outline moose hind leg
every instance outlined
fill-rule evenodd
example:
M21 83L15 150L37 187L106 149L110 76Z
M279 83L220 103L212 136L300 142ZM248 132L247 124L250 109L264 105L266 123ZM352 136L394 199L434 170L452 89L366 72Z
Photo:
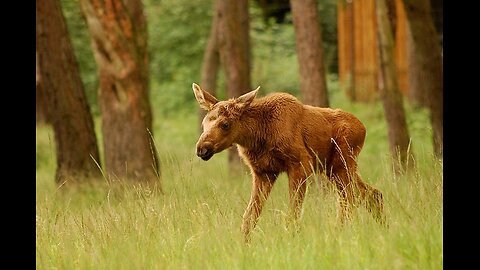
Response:
M383 224L385 223L384 206L383 195L381 191L377 189L362 181L361 177L356 173L356 183L360 193L360 197L364 205L368 212L370 212L373 216L379 223Z
M334 174L333 179L336 186L337 192L339 197L337 215L339 220L342 224L352 219L352 210L354 203L355 196L353 187L352 182L346 171L342 171Z
M362 204L364 205L368 212L370 212L376 220L382 224L385 223L385 218L383 210L383 195L381 191L364 182L358 173L356 163L352 161L343 168L337 168L337 172L333 174L338 193L340 198L339 203L339 217L341 222L351 218L351 214L352 208Z
M330 167L331 166L330 178L335 183L339 197L338 217L341 223L351 219L352 213L352 208L355 206L357 197L355 193L357 165L356 159L361 149L362 141L350 140L350 143L345 136L343 139L337 141L333 140L335 144L335 151L331 159ZM356 143L349 144L353 142Z

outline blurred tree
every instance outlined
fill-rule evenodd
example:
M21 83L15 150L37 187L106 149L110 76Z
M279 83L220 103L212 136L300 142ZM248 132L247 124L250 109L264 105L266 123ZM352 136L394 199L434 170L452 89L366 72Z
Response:
M296 48L300 72L300 89L303 102L316 106L329 107L325 70L324 65L323 46L316 0L290 0L292 10L294 26L295 30Z
M338 0L337 6L338 14L338 35L339 69L339 78L341 86L345 91L352 101L356 101L369 102L377 99L378 79L377 34L377 26L375 12L375 0L360 0L352 1Z
M251 83L250 70L251 66L250 57L249 15L248 10L248 0L224 0L219 2L219 8L220 12L219 19L219 45L221 61L223 64L226 80L227 98L237 97L251 90ZM229 151L229 164L231 172L240 171L241 161L236 149L232 148Z
M406 16L403 0L395 0L396 12L396 16L398 17L396 31L395 30L396 40L395 52L396 56L397 72L399 78L400 90L408 99L412 106L417 107L425 106L428 97L425 93L426 88L425 81L420 78L425 77L424 70L420 68L418 64L414 45L408 20Z
M69 181L81 181L87 178L100 177L101 173L95 162L100 162L93 121L90 113L90 109L86 99L82 82L79 75L78 66L72 47L59 0L36 0L36 38L38 57L38 68L42 82L42 91L45 95L44 105L47 110L55 135L57 166L55 179L59 185Z
M49 121L49 117L47 114L48 112L47 107L47 103L45 93L43 86L42 79L39 67L38 55L38 51L36 54L36 123L39 124L48 123ZM38 39L36 47L38 48Z
M93 117L99 116L98 95L99 79L97 73L97 68L90 42L91 41L85 19L81 10L79 0L61 0L62 11L64 15L72 45L78 64L81 78L84 86L86 96L90 106L91 112Z
M408 25L403 4L403 0L394 0L395 6L395 19L393 20L395 24L392 23L392 28L395 38L395 58L399 88L402 94L407 97L410 102L414 105L415 98L414 98L416 90L419 86L415 84L416 80L413 79L419 71L412 59L413 51L411 35Z
M404 0L405 11L409 21L415 55L415 60L418 69L423 71L416 78L422 82L423 90L426 98L422 99L426 104L430 111L430 116L433 132L433 136L434 152L437 157L442 157L443 153L443 65L442 52L439 40L431 14L431 8L429 0Z
M355 64L354 30L353 7L352 1L338 0L337 3L338 16L337 20L338 32L338 57L339 79L340 85L352 101L356 101L357 97L355 89L355 74L354 70Z
M430 1L431 5L431 12L432 18L434 23L438 38L439 43L440 41L440 46L443 47L443 0L432 0Z
M210 93L215 96L216 94L217 77L219 70L220 63L220 59L218 39L220 6L218 2L221 0L214 0L213 3L213 8L214 12L212 20L211 30L209 36L206 48L205 49L202 63L201 78L201 87ZM199 108L200 124L203 119L206 113L204 109Z
M159 166L153 137L151 108L149 103L148 84L148 66L146 21L140 0L107 1L91 0L81 0L81 5L91 35L94 54L98 67L100 86L99 100L102 119L102 127L106 170L109 175L122 180L132 180L153 185L159 188Z
M403 105L403 97L400 92L399 87L394 59L394 46L392 29L388 15L388 10L385 0L376 0L377 29L379 48L379 65L380 69L379 84L379 90L383 105L385 116L388 126L388 133L390 149L392 153L395 172L401 172L409 167L413 165L413 153L410 147L410 139L406 122L405 113Z

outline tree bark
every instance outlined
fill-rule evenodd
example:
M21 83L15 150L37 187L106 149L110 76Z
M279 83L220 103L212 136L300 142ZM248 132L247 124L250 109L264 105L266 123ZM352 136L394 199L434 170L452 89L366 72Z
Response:
M160 175L159 164L153 139L152 116L148 93L148 65L146 20L144 16L141 0L116 1L80 0L81 5L90 32L95 59L97 63L100 83L99 100L102 117L102 127L106 170L111 180L129 180L141 183L151 183L160 187L158 180Z
M406 16L403 0L395 0L395 7L397 15L397 26L395 31L395 36L396 44L395 48L397 69L400 90L404 96L408 97L409 103L416 107L425 106L427 97L424 90L423 81L418 79L422 77L423 69L422 71L418 66L416 62L416 54L413 42L408 20Z
M220 25L219 38L220 57L224 67L226 81L227 95L230 98L239 96L251 90L250 63L250 42L249 29L248 6L248 0L221 0L219 9L220 11L219 21ZM239 156L236 149L232 148L229 151L229 164L231 172L240 171L241 164Z
M423 82L422 85L424 88L425 94L428 98L425 99L430 111L430 116L433 133L433 142L435 155L440 158L443 156L443 61L441 51L440 43L437 37L437 33L432 19L430 3L428 0L404 0L405 11L409 21L411 34L412 36L418 69L424 71L417 76L418 80Z
M399 88L394 59L394 50L393 35L389 20L387 16L387 10L385 0L376 0L376 11L378 26L377 30L379 46L379 60L380 64L379 89L388 126L388 133L390 149L392 153L393 157L395 172L401 172L413 165L412 160L413 154L410 148L410 139L406 122L403 104L403 98L400 92Z
M216 94L217 75L218 75L220 65L219 42L218 34L219 28L219 24L220 6L218 2L222 0L215 0L213 6L214 13L213 15L211 28L207 45L204 52L202 65L201 72L201 87L211 94L215 96ZM199 118L200 124L206 114L206 110L199 108Z
M59 0L36 0L36 35L38 58L38 68L42 82L43 92L45 96L45 106L48 110L49 120L53 127L55 138L57 165L55 178L58 184L63 184L67 181L71 182L80 181L101 176L101 172L95 162L100 162L93 121L86 98L83 85L79 74L78 65L73 50Z
M44 124L49 122L49 120L47 108L47 103L44 89L41 75L39 67L38 56L38 51L36 54L36 124ZM37 43L37 49L38 47L38 41Z
M355 89L355 83L354 71L355 61L354 54L355 56L354 45L354 21L353 4L354 3L342 0L337 0L337 14L338 48L338 53L339 81L342 91L344 91L351 101L357 101Z
M430 2L431 12L430 12L432 17L433 23L435 26L436 31L439 43L440 43L440 47L443 47L443 0L431 0Z
M428 108L428 100L429 98L425 90L428 87L423 79L421 79L425 77L425 70L421 69L418 63L417 58L417 53L410 29L408 19L406 22L407 29L406 30L406 51L407 49L406 61L408 65L407 71L408 83L408 91L407 96L411 104L415 107L424 107Z
M300 75L300 88L303 102L310 105L325 107L329 106L325 69L324 64L323 45L322 40L316 0L291 0L290 3L293 17L293 21L295 32L297 58L299 63Z

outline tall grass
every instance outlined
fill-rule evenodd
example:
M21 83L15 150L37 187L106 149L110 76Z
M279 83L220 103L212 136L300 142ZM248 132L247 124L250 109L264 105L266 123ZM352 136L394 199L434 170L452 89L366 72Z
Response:
M298 230L290 226L287 217L289 207L286 175L279 178L265 207L257 227L253 232L251 245L244 244L240 229L243 212L250 195L251 181L248 173L229 177L225 153L220 153L207 162L195 158L194 147L198 134L197 116L193 114L157 118L154 124L154 133L161 163L163 195L141 187L119 190L102 183L95 187L83 187L57 188L54 183L55 161L53 133L48 127L37 127L36 232L36 269L441 269L443 264L443 185L442 162L433 158L431 146L431 133L425 112L409 108L409 123L413 149L416 159L416 169L398 177L392 173L385 126L380 105L370 106L350 103L340 98L334 98L332 103L357 114L367 127L367 140L359 160L360 173L366 181L383 191L389 227L382 227L362 208L357 209L351 222L343 226L338 225L336 217L336 196L334 191L314 181L309 186Z

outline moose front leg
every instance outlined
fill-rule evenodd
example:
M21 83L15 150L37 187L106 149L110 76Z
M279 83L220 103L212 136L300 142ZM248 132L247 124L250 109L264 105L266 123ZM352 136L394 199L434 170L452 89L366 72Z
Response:
M242 231L244 235L245 242L249 242L249 234L251 230L255 227L264 204L268 197L270 193L274 183L276 179L276 175L271 175L259 174L253 173L253 177L252 190L250 200L243 216Z

